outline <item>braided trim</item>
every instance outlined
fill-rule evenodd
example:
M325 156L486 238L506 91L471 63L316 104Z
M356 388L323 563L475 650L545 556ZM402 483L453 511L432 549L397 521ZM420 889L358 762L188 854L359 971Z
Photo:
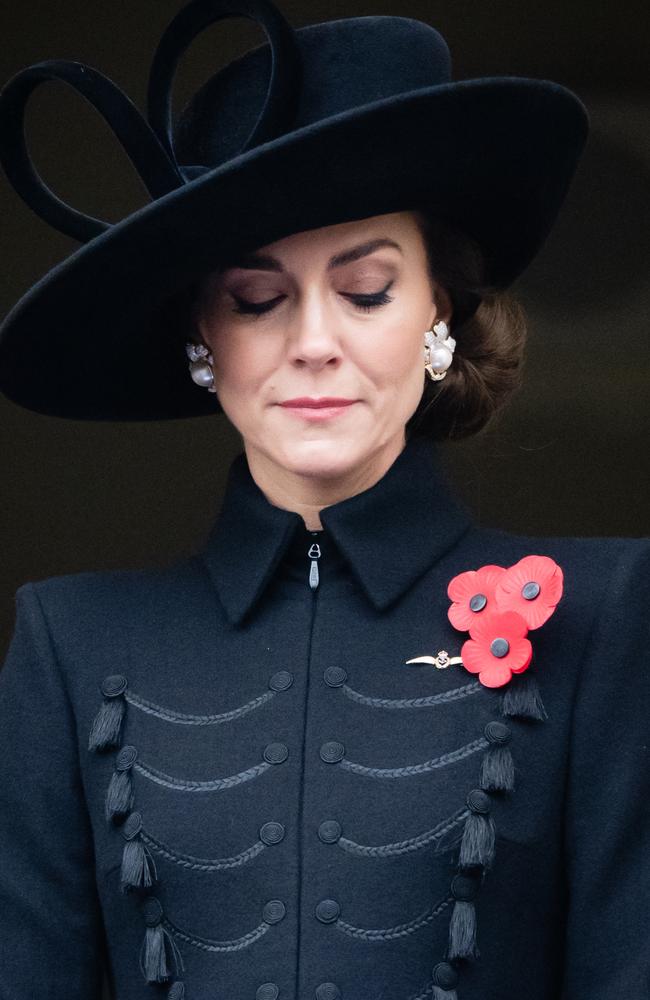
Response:
M276 691L268 691L263 694L236 708L225 712L203 715L178 712L155 703L132 692L126 691L124 697L129 704L143 712L154 716L168 722L199 726L219 724L238 718L264 705L276 695Z
M429 981L429 983L420 991L416 995L412 995L408 1000L431 1000L432 996L433 986L433 981Z
M379 845L363 845L341 836L337 842L342 849L354 855L379 858L396 856L415 851L425 847L433 841L438 840L465 820L470 811L464 807L451 816L443 820L433 828L406 840Z
M482 737L455 750L441 756L422 763L395 768L386 768L370 767L342 758L339 763L342 768L357 773L379 778L389 778L409 776L425 773L465 758L470 755L489 746L488 740Z
M481 692L483 687L478 681L473 681L460 687L434 695L400 699L394 699L364 695L345 684L342 687L343 692L352 700L371 707L394 709L429 707L456 701Z
M269 931L272 926L263 921L255 928L239 938L227 940L217 940L204 938L189 934L176 926L168 918L164 917L162 922L174 936L202 950L212 952L227 952L238 951L249 946Z
M432 923L438 915L444 911L454 901L453 896L449 895L431 908L409 922L382 929L365 929L347 923L339 918L333 924L339 931L360 940L373 941L392 940L411 935L422 927Z
M208 780L188 780L175 777L137 760L132 767L149 780L161 785L178 790L188 792L202 792L222 790L253 779L270 769L273 765L267 762L263 762L236 774L220 778Z
M248 848L233 856L219 859L205 859L174 851L143 830L141 834L142 840L157 853L166 859L184 868L199 871L211 871L224 870L241 866L254 858L268 847L260 840Z

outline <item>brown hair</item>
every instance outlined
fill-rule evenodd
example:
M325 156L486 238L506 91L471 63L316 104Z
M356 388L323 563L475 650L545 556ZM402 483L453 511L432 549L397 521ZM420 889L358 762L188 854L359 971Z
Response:
M436 439L456 439L469 436L482 430L521 384L527 324L523 308L510 292L493 289L486 281L484 256L475 240L442 218L414 211L426 244L431 280L443 287L451 298L453 311L449 328L456 345L452 364L443 380L434 383L425 373L425 386L420 403L406 425L406 436L426 436Z

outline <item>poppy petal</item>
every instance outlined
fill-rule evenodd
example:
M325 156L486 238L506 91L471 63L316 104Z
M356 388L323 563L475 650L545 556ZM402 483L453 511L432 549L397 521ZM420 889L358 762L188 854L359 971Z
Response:
M499 634L510 640L525 637L528 631L528 625L524 618L515 611L510 610L503 612L493 611L489 614L477 619L469 631L471 638L488 645Z
M506 664L493 666L488 669L480 672L478 678L480 683L487 687L492 688L501 687L510 681L512 676L512 669Z
M452 625L457 629L463 631L469 630L475 618L492 609L495 603L495 594L497 584L506 571L504 567L493 565L487 565L475 571L467 571L458 575L451 580L447 590L448 596L454 602L448 611L448 617Z
M532 646L529 640L525 638L521 638L511 643L510 653L507 658L507 663L513 673L522 673L529 666L532 659Z
M495 602L499 610L514 610L524 617L530 629L540 627L553 613L562 595L563 587L563 574L561 569L550 557L532 555L525 557L508 569L500 579L495 591Z

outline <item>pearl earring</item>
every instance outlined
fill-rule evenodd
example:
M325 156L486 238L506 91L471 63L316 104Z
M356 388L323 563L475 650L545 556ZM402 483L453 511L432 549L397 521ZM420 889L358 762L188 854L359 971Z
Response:
M188 342L185 346L187 356L189 360L189 369L192 380L199 386L203 388L207 388L209 392L216 393L214 385L214 375L212 367L214 362L213 357L205 345Z
M453 359L453 354L457 342L449 336L449 329L446 323L441 320L433 326L432 330L426 331L424 335L425 341L424 353L425 357L425 369L431 380L438 381L445 378Z

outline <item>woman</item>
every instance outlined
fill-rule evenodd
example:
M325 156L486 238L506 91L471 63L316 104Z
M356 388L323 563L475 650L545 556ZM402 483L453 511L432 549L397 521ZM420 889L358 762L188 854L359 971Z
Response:
M448 489L432 441L480 430L519 380L523 317L505 289L538 250L558 211L586 135L584 110L573 94L547 81L449 81L445 41L429 26L400 17L345 19L291 31L273 6L255 2L238 9L264 23L271 41L220 72L196 95L168 142L168 88L179 51L223 9L196 1L183 9L164 36L154 60L148 129L92 70L45 63L10 82L0 100L3 165L17 189L51 222L89 242L15 306L0 332L1 387L22 406L81 419L157 419L222 410L242 436L243 449L232 465L220 514L203 550L162 570L77 573L24 584L18 591L15 633L0 681L1 999L96 997L104 961L114 997L390 1000L599 1000L647 996L650 984L647 725L649 545L641 540L527 538L477 527ZM156 192L152 204L111 229L55 203L27 170L19 123L34 83L53 75L76 80L136 142L130 148ZM271 55L273 95L243 153ZM37 349L41 368L26 364Z

